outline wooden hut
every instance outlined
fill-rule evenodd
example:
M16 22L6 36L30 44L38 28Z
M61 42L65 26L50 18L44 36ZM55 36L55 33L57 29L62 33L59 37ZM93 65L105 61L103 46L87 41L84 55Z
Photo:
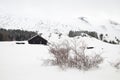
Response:
M48 41L45 39L40 35L36 35L34 36L28 40L28 43L31 44L40 44L47 45Z

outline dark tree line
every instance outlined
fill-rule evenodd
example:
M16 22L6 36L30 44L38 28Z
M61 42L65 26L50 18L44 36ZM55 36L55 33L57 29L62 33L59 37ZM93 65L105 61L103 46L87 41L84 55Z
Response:
M108 36L108 34L99 34L98 36L98 33L93 31L69 31L69 32L68 36L71 37L79 36L83 36L83 37L88 35L89 36L93 37L102 41L105 42L113 44L120 44L120 40L115 37L115 41L113 40L107 41L109 40L107 40L103 38Z
M17 29L18 30L7 29L9 30L1 28L0 29L0 41L22 41L27 40L31 37L37 34L38 33L32 31L28 31Z
M85 34L89 35L89 36L94 37L98 39L98 36L96 32L84 31L70 31L68 35L69 37L82 36L87 36ZM84 34L83 34L83 33L84 33Z

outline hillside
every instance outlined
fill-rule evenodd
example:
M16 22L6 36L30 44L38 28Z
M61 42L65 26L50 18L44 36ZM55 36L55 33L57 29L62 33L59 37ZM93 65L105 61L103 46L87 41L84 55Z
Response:
M110 20L101 20L97 19L95 20L89 19L85 17L80 17L72 19L73 18L69 19L64 19L67 21L55 21L44 19L38 19L40 18L36 19L28 18L29 17L24 18L12 16L0 15L0 28L11 29L19 29L23 30L34 31L39 33L43 33L44 37L45 35L47 39L48 38L52 35L50 34L58 34L58 36L61 35L68 35L70 31L84 31L93 32L97 33L97 37L98 39L103 41L106 42L118 44L120 43L120 24L114 21ZM87 34L90 36L92 35ZM76 35L79 36L81 35ZM97 20L99 21L96 21Z

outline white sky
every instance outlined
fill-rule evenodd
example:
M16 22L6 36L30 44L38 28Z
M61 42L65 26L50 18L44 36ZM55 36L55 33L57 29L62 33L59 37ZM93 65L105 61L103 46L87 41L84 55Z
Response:
M87 17L91 17L106 18L106 19L108 18L119 21L120 23L120 0L0 0L0 12L3 13L7 13L15 15L29 16L34 17L41 17L45 18L58 19L58 20L66 18L71 18L83 16Z

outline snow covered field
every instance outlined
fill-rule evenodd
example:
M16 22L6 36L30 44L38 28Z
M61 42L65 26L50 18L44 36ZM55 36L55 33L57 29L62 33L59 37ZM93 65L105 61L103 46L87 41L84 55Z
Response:
M120 70L113 67L109 64L118 61L118 58L120 61L120 45L114 45L102 42L97 40L93 38L90 39L85 39L89 44L90 45L94 45L95 48L93 50L89 50L87 51L94 52L102 52L102 56L104 57L104 61L103 62L98 69L94 69L87 71L81 71L76 69L72 69L62 70L56 66L47 66L43 64L44 59L46 59L50 58L50 56L48 50L48 46L40 45L31 45L27 44L27 41L25 45L19 44L21 45L16 44L16 42L0 42L0 80L120 80Z
M120 0L0 0L0 56L0 80L120 80ZM65 40L67 40L69 44L67 45L71 51L68 52L73 54L72 49L75 47L75 49L73 50L82 49L82 51L85 47L85 54L82 60L80 55L78 60L77 57L73 58L73 62L78 61L80 62L74 64L80 64L83 66L90 66L85 62L89 61L89 63L98 63L96 62L87 56L87 60L85 55L91 55L100 54L100 56L103 61L98 68L93 68L87 71L79 70L74 68L70 68L63 70L59 67L54 65L45 64L46 60L53 58L50 54L49 50L49 46L41 45L30 45L25 41L19 42L18 38L25 38L27 39L19 39L22 40L28 40L32 35L28 38L26 37L30 35L20 33L16 32L17 31L12 32L12 30L23 31L33 31L40 35L48 41L50 46L52 42L55 43L60 43ZM86 47L81 46L79 45L83 44L75 43L80 41L78 40L85 42ZM67 54L67 59L71 59L71 54L70 57ZM74 41L73 45L68 41ZM59 49L64 53L65 49ZM81 64L80 59L81 60L86 64ZM64 60L67 64L67 61L70 63L70 61L66 60ZM92 49L88 49L88 47L92 47ZM74 46L74 43L78 45ZM62 44L62 48L65 46ZM56 61L62 61L61 59ZM25 37L24 35L28 35ZM15 41L8 41L13 40Z

